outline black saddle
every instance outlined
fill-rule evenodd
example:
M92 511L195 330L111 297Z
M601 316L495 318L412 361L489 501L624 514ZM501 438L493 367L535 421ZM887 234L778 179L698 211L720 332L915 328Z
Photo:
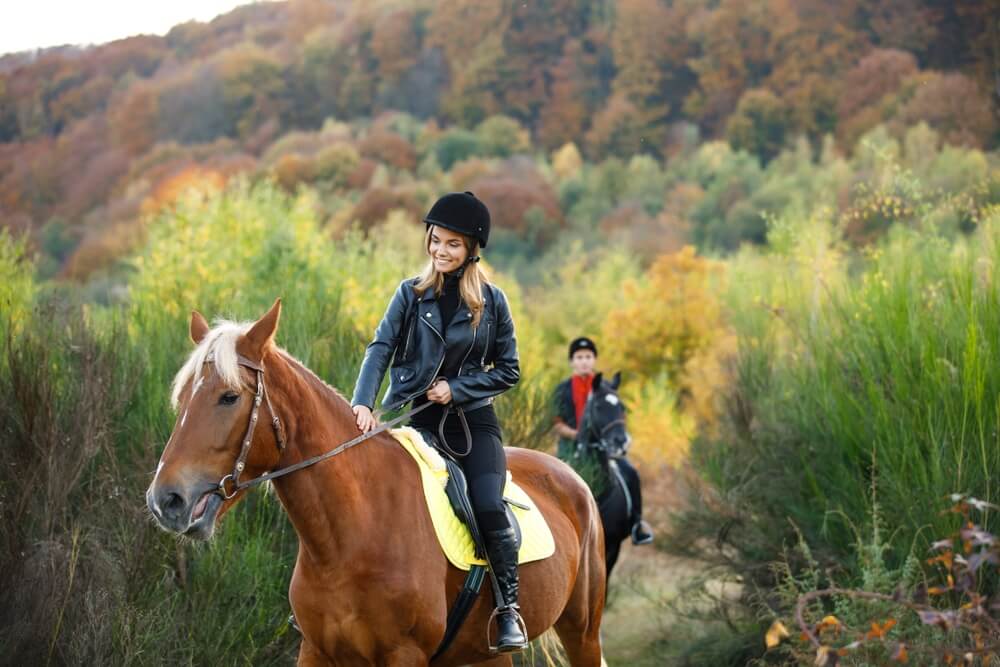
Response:
M464 472L458 463L445 448L441 447L435 435L424 429L417 430L429 445L435 448L445 461L448 477L445 490L450 503L459 519L468 527L475 546L475 554L477 558L485 559L485 546L482 534L477 524L469 492L468 484ZM517 536L517 544L519 548L522 541L521 529L511 506L517 503L505 497L505 509L510 524L514 529Z

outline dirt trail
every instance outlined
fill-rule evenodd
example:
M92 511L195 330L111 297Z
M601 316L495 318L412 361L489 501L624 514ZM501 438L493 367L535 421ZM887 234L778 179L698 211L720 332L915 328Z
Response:
M612 575L608 601L602 624L604 651L609 667L663 667L663 658L655 644L662 640L672 619L663 603L674 596L680 585L702 570L700 563L668 555L649 546L639 547L623 544L622 555Z

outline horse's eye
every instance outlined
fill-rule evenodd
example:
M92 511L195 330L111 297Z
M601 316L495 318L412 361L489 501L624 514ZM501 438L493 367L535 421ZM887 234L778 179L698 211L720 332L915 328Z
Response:
M227 392L221 396L220 395L219 402L220 405L232 405L238 400L239 396L237 393L231 392Z

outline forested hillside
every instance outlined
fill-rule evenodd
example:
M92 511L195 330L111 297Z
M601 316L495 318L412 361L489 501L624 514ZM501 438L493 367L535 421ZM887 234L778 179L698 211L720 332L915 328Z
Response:
M498 225L539 246L584 217L603 234L636 235L626 227L724 248L763 240L759 201L734 214L730 207L693 213L694 188L673 189L667 202L625 194L610 176L611 201L585 214L575 210L581 189L562 190L539 161L604 166L648 155L658 170L674 167L706 141L723 140L744 159L743 171L763 169L783 148L804 137L816 159L822 152L851 156L863 134L880 125L897 139L922 122L935 132L935 141L974 150L998 145L995 85L1000 44L990 30L990 2L771 0L754 4L738 0L554 0L530 3L486 0L403 1L293 0L244 6L211 22L179 24L164 36L139 36L91 48L66 47L0 59L0 222L9 229L30 231L48 274L83 277L108 266L141 236L140 218L182 182L223 182L237 173L274 178L291 190L300 182L322 183L326 212L369 224L393 207L418 212L441 187L477 187L489 203L510 202ZM727 200L742 199L756 187L735 185ZM703 233L705 227L726 228L721 234Z

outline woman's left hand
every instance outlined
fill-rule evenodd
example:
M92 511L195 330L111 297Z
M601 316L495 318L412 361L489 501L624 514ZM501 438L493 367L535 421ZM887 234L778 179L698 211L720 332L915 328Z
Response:
M438 380L426 393L427 398L432 402L443 404L447 404L451 402L452 398L451 388L446 380Z

